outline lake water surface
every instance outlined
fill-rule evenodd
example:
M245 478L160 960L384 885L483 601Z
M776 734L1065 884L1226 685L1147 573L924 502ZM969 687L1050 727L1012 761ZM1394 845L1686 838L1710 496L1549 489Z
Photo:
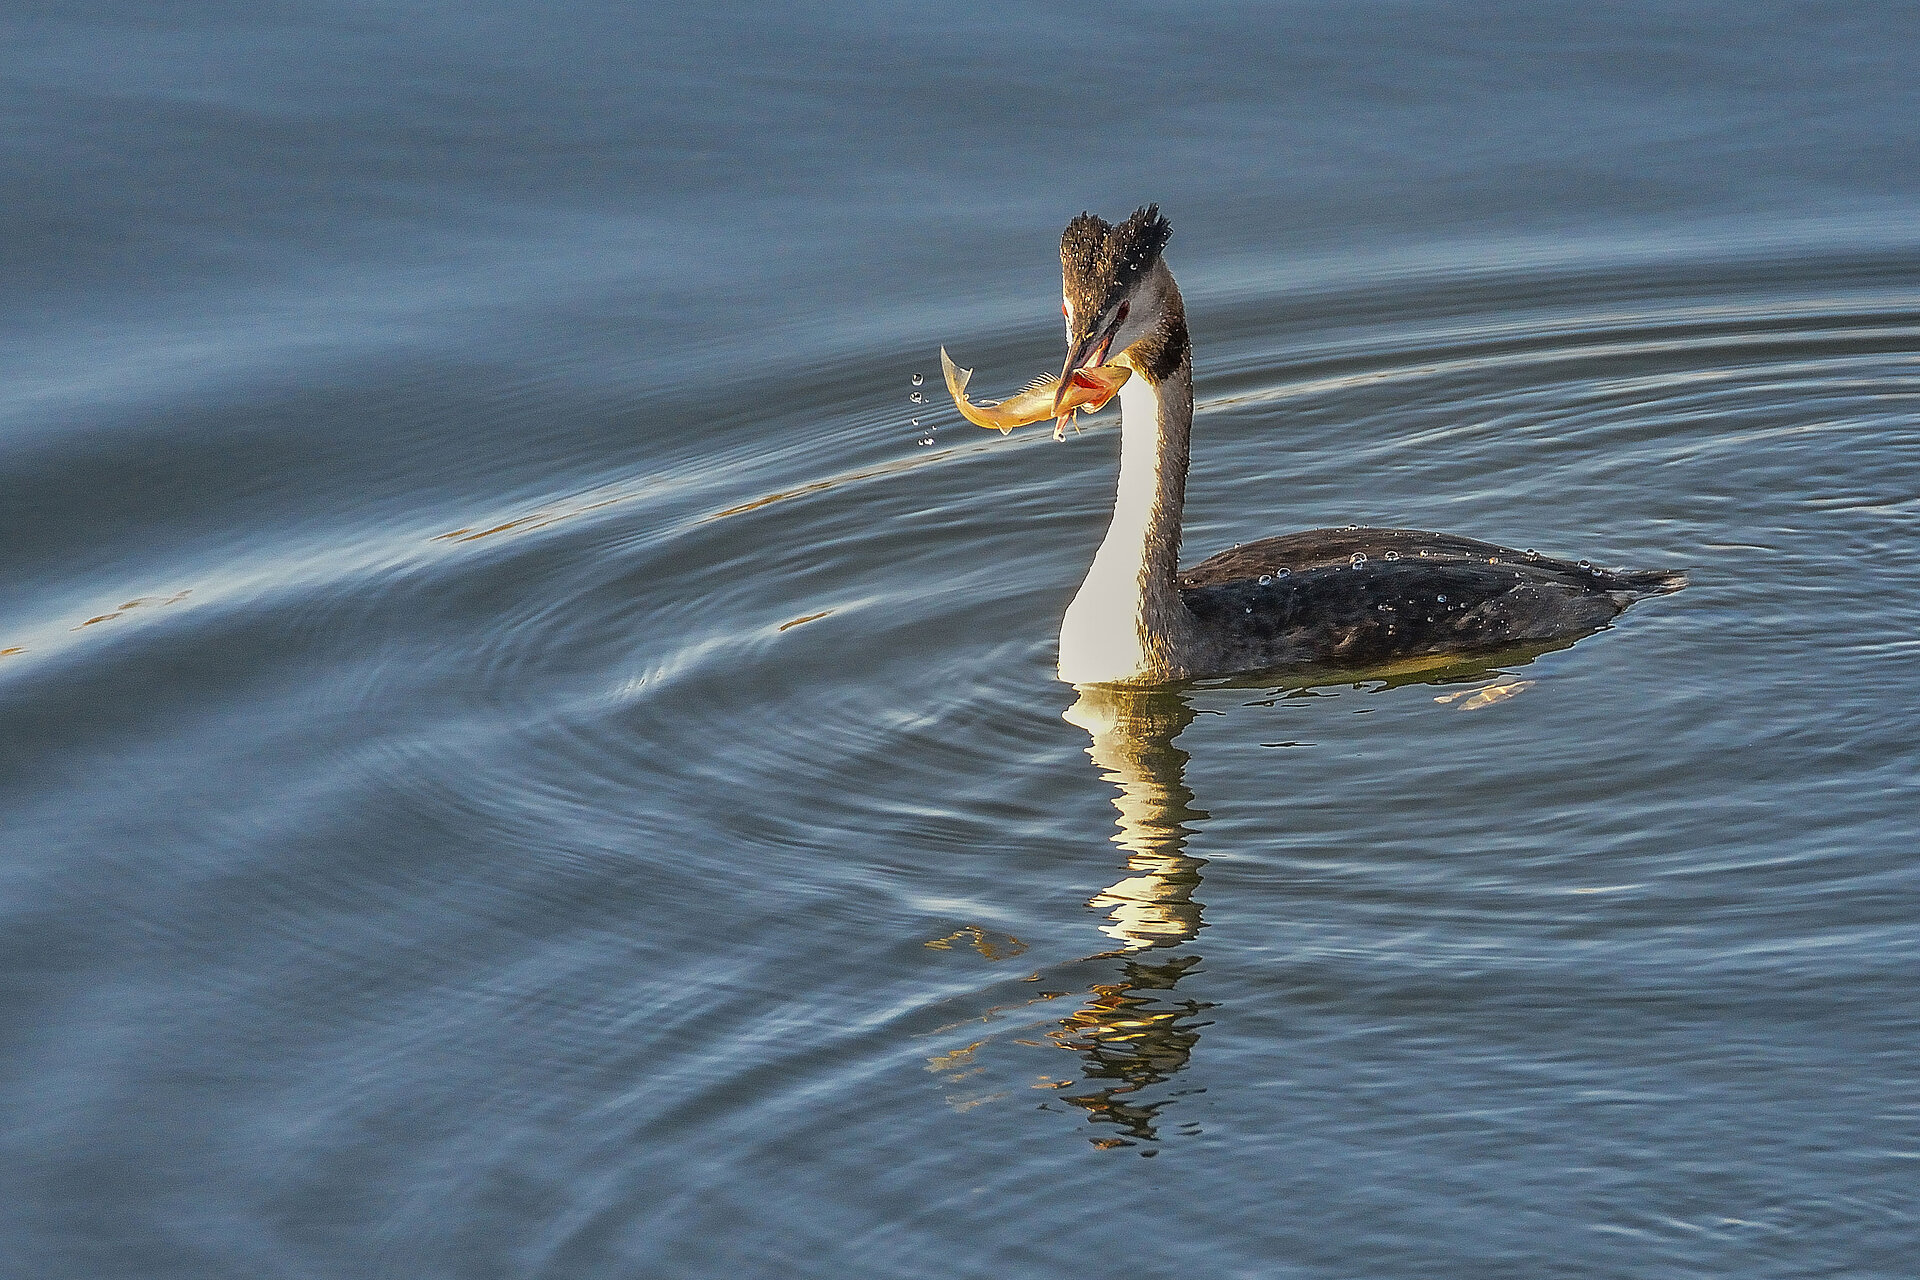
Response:
M1920 28L1909 5L978 5L946 14L863 6L194 3L12 4L0 16L0 1273L23 1277L1912 1276L1920 1222ZM1052 675L1057 623L1104 528L1119 444L1112 411L1063 443L966 427L937 388L943 342L990 394L1060 365L1058 232L1083 207L1115 218L1156 200L1195 334L1198 408L1187 552L1349 521L1439 529L1607 564L1689 569L1692 584L1570 647L1403 673L1336 672L1154 692L1074 691Z

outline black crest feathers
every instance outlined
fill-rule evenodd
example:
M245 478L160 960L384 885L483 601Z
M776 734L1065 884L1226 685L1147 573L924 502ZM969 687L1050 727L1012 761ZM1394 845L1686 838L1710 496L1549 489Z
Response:
M1070 222L1062 236L1061 249L1064 289L1071 303L1076 330L1090 325L1111 303L1131 289L1159 259L1171 235L1171 224L1159 214L1157 204L1145 206L1116 226L1085 211Z

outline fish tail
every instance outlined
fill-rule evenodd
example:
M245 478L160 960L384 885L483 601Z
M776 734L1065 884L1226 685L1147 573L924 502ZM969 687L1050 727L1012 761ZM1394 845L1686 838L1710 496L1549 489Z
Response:
M961 368L954 363L943 346L940 353L944 377L950 394L957 400L964 399L965 391L973 370Z

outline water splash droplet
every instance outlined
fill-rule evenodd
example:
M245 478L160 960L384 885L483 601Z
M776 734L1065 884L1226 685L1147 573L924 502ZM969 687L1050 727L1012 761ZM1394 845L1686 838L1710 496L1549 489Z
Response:
M1354 552L1349 563L1356 568L1367 562L1367 556L1361 552Z
M1355 531L1360 527L1356 524L1348 524L1341 527L1342 531Z
M1401 559L1400 553L1390 550L1383 554L1383 560L1391 562L1397 561Z
M919 440L919 445L923 447L934 445L934 440L930 435Z
M1591 569L1592 566L1590 561L1583 559L1577 562L1580 569Z
M1286 567L1280 567L1275 570L1274 575L1277 578L1284 578L1290 575L1290 569Z
M924 380L923 375L919 372L914 372L911 376L911 384L916 387L921 386Z
M915 427L920 426L920 419L916 417L911 419L911 425Z
M1252 606L1250 605L1245 607L1244 612L1247 614L1251 614L1252 610Z
M1258 582L1260 586L1268 586L1273 582L1273 578L1271 574L1264 574L1259 577Z
M910 397L911 403L919 404L925 402L925 396L923 392L915 391Z
M1534 548L1528 548L1525 552L1526 557L1530 560L1538 560L1539 554Z
M1446 594L1438 594L1436 597L1437 602L1444 603L1448 600Z

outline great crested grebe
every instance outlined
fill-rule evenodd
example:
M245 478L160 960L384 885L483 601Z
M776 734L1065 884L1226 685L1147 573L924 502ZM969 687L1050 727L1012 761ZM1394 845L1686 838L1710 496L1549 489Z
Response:
M1171 227L1150 204L1116 226L1085 212L1071 221L1062 236L1063 302L1069 350L1053 405L1064 423L1093 372L1108 364L1132 370L1119 390L1122 416L1121 464L1112 523L1061 626L1058 667L1060 678L1074 684L1159 683L1317 663L1358 666L1571 638L1596 630L1637 598L1677 590L1686 583L1681 572L1609 570L1461 537L1413 530L1352 527L1306 531L1244 544L1180 571L1178 564L1193 412L1190 342L1181 294L1161 255Z

